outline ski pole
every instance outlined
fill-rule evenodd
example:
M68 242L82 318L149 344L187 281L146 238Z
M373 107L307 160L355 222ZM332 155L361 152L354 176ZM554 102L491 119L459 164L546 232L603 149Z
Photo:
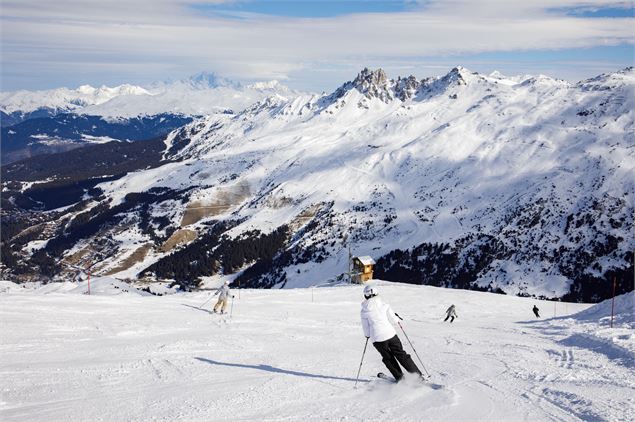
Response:
M215 295L210 295L210 296L204 303L199 306L199 308L201 308L211 300Z
M429 378L430 376L430 375L422 361L413 345L405 331L402 326L400 322L398 320L398 324L405 336L414 352L423 368L426 373Z
M231 299L230 315L230 319L232 318L233 310L234 298L233 294L231 297L232 301Z
M369 338L367 336L360 364L358 371L354 388L356 388L361 370L365 353L367 346Z

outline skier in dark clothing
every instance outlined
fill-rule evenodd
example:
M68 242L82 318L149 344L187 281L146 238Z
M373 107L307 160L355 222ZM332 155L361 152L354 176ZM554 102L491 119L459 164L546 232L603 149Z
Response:
M444 320L444 322L450 319L450 323L452 323L456 317L457 319L458 317L458 316L455 309L455 305L452 304L446 311L447 316L446 317Z
M367 286L364 289L364 296L366 300L362 302L361 317L362 325L365 336L371 340L373 345L382 356L382 360L396 381L400 381L404 375L399 365L400 363L407 372L417 374L421 377L423 376L409 354L404 351L402 345L393 325L397 321L396 314L388 304L384 304L378 296L377 287Z
M539 312L539 308L535 305L534 305L532 310L533 310L534 313L537 318L540 318Z

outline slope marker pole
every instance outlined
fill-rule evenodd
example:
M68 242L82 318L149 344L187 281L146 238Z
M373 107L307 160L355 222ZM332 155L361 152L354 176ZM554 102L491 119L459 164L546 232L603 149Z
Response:
M610 328L613 328L614 310L615 295L616 285L616 278L614 275L613 285L613 289L611 313Z
M90 265L87 269L87 287L88 289L87 294L90 295L90 282L91 272L90 267L91 267Z

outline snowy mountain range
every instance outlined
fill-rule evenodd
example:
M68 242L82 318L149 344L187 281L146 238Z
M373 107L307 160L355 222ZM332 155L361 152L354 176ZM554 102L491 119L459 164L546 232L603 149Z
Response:
M619 291L632 290L635 180L635 72L630 68L573 84L544 76L508 78L498 73L485 76L457 66L444 76L422 79L411 77L391 79L381 70L366 70L328 95L272 95L235 114L210 114L170 133L163 142L160 157L150 165L125 164L134 170L118 177L109 172L71 179L86 188L64 202L57 196L53 206L67 206L38 217L41 230L25 234L32 210L54 208L46 203L63 178L43 171L33 172L29 163L3 168L3 204L14 204L14 236L2 244L10 246L13 272L25 274L34 271L55 276L65 267L55 263L95 263L95 271L123 278L171 279L192 287L201 277L217 274L235 274L234 283L254 287L302 287L341 277L348 272L348 255L370 255L377 261L375 273L380 278L418 284L487 290L513 294L595 301L610 295L610 279L617 278Z
M125 84L115 87L82 85L76 89L62 88L39 91L17 91L0 93L0 111L10 118L14 124L31 116L53 115L63 113L70 113L117 118L129 118L143 115L150 116L165 113L189 115L207 115L232 109L238 111L267 96L275 94L289 94L293 92L276 81L246 85L231 81L211 73L203 72L189 78L176 81L155 83L146 87Z
M201 73L190 78L173 82L155 83L148 87L143 87L126 84L111 88L104 86L97 88L85 85L75 89L62 88L43 91L21 91L0 93L0 110L2 125L2 163L5 164L41 154L48 154L110 141L128 141L145 140L166 134L178 127L190 122L194 116L198 116L239 111L259 100L274 94L290 95L294 92L275 81L263 82L244 86L209 73Z

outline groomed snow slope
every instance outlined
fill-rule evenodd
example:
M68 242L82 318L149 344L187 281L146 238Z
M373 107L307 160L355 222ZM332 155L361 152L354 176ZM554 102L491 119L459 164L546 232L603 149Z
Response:
M118 295L88 295L9 289L0 295L1 337L0 382L2 386L0 417L3 421L142 421L190 421L285 420L299 421L362 420L498 421L589 420L626 421L635 419L633 395L635 376L632 322L621 319L612 333L606 326L609 321L563 316L586 309L588 305L556 303L556 319L535 319L530 308L536 303L546 318L554 315L554 303L493 294L378 282L382 297L406 319L402 324L436 382L445 386L438 390L423 386L391 385L372 378L377 371L385 370L377 352L371 347L367 350L357 390L353 388L364 342L359 320L360 286L349 286L284 290L242 290L234 301L232 319L208 313L213 302L198 308L210 295L204 292L157 297L126 293ZM442 322L444 310L453 302L460 317L452 324ZM619 312L632 307L633 295L620 302ZM621 353L609 345L614 335L619 336ZM400 333L405 348L411 351L404 336Z

